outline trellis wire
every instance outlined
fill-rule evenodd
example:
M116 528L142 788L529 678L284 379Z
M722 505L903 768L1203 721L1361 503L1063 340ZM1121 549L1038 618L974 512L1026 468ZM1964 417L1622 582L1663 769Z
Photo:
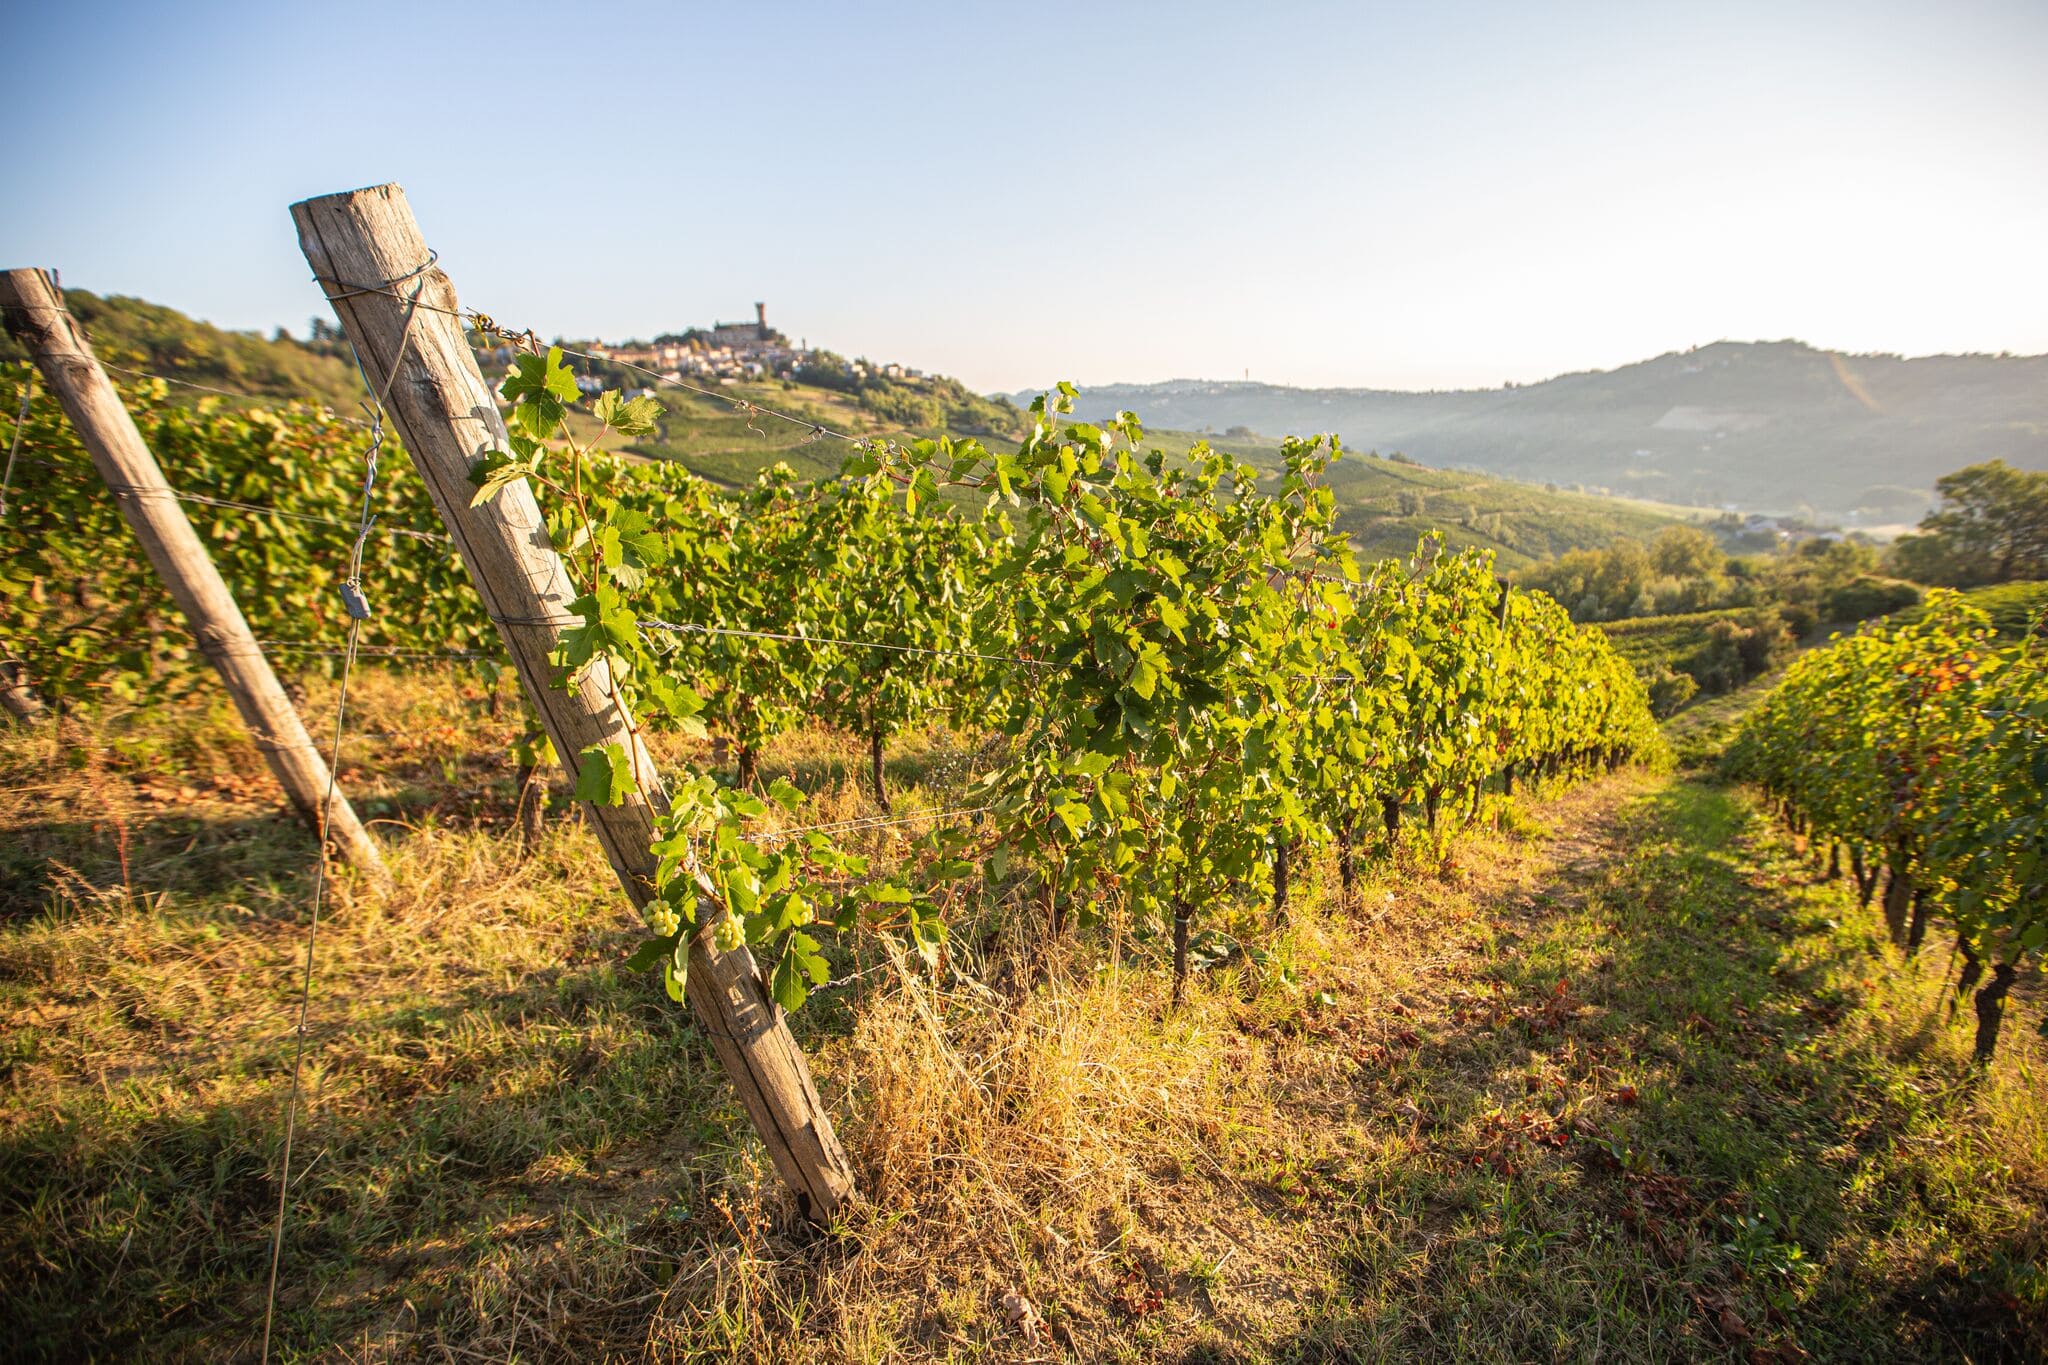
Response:
M435 650L390 646L361 645L354 652L361 656L416 658L438 660L465 661L494 659L500 656L490 651L474 650ZM346 652L346 642L338 646L332 642L260 639L255 642L260 649L339 657Z
M340 519L292 511L239 500L224 499L173 488L160 489L110 484L108 489L117 495L141 497L167 497L183 502L258 515L265 515L339 527L354 531L360 529L357 524ZM380 534L411 538L427 542L453 544L452 539L448 534L422 531L404 527L383 527Z
M0 475L0 520L5 520L8 510L7 499L16 460L19 454L26 421L30 408L36 380L35 372L31 369L24 381L21 400L12 435L9 454L4 473Z
M164 489L108 484L109 491L122 495L141 497L171 497L181 502L315 523L356 530L358 524L341 519L294 511L241 500L222 498L172 487ZM24 391L4 476L0 476L0 519L4 519L8 509L7 496L21 444L21 439L35 380L31 374ZM452 537L445 533L386 526L380 533L436 543L452 544ZM101 362L103 368L171 383L186 382ZM275 401L192 384L185 386L260 402ZM30 456L30 462L54 469L67 468L62 462ZM334 420L368 430L370 423L334 415Z
M368 429L370 423L360 419L347 417L331 411L331 406L322 400L311 398L281 398L252 394L199 383L181 378L118 365L103 360L100 367L137 378L152 380L213 395L273 408L282 403L296 403L329 410L329 418L337 423Z
M954 807L931 811L909 812L899 815L857 818L765 832L755 837L766 840L787 840L813 833L846 833L869 829L906 825L920 821L985 813L997 809L992 803L968 807Z
M360 645L361 617L352 616L346 646L338 650L309 641L261 641L263 647L335 654L345 659L336 711L329 789L323 809L323 838L315 884L293 1065L292 1097L288 1108L277 1226L274 1239L264 1329L263 1354L268 1356L290 1174L291 1148L310 988L325 875L324 828L335 790L335 772L346 727L347 689L356 658L368 656L474 659L492 656L476 651L431 651ZM960 650L726 627L644 620L640 623L649 629L843 647L928 656L947 656L1036 668L1058 667L1052 661ZM565 353L614 364L649 376L661 384L732 404L748 413L769 416L810 430L810 439L828 435L863 448L873 448L873 439L850 436L811 421L667 377L630 363L563 348ZM764 834L767 839L789 839L812 833L836 833L905 825L921 821L986 813L995 807L984 805L830 822ZM375 519L370 510L370 500L382 438L381 409L397 370L396 358L369 423L341 417L337 420L372 432L366 458L362 514L356 525L358 559L363 541L371 533ZM347 521L172 490L114 490L165 496L223 509L278 516L347 527ZM0 517L6 514L5 496L32 391L26 388L5 475L0 478ZM189 388L255 402L272 401L185 381L166 379ZM443 542L451 540L446 535L387 527L385 533ZM1358 676L1295 674L1312 680L1363 682ZM402 356L413 317L408 311L399 347ZM434 307L419 302L417 288L408 302L413 307ZM982 486L979 482L958 481L965 486ZM356 362L360 373L363 359L357 353Z
M369 612L356 592L361 552L373 524L372 500L383 435L383 410L407 347L422 283L414 288L410 306L404 315L397 346L382 390L373 385L352 340L349 345L369 400L370 424L357 534L349 579L344 584L344 599L349 608L350 624L336 704L334 731L329 756L328 788L322 806L310 916L299 999L274 1229L266 1291L261 1359L268 1364L289 1194L291 1159L320 914L326 882L326 836L335 792L345 729L348 685L358 650L362 622ZM424 272L434 261L430 261L392 283L402 283Z

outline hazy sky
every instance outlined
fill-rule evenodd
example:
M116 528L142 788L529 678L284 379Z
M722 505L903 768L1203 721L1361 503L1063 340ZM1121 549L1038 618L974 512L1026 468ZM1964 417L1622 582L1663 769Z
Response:
M2048 350L2048 3L1330 4L554 4L125 4L4 0L9 66L0 266L55 265L68 285L143 295L228 326L303 329L322 303L297 249L286 207L293 199L385 180L400 181L466 303L550 335L638 336L769 308L770 320L818 345L952 372L983 389L1192 376L1393 387L1491 384L1619 363L1714 339L1799 338L1843 350Z

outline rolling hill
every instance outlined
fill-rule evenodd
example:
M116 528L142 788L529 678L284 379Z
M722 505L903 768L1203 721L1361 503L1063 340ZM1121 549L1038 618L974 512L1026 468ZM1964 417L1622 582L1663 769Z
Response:
M1365 556L1407 553L1422 533L1441 529L1453 546L1493 548L1503 571L1575 549L1601 547L1624 535L1646 538L1676 519L1701 519L1700 511L1642 500L1590 495L1364 454L1354 448L1328 474L1339 500L1341 524ZM66 290L67 307L84 322L104 362L274 401L304 399L349 411L360 400L361 388L343 343L225 331L163 306L132 298ZM891 437L934 433L900 428L841 390L789 378L720 386L717 398L665 387L659 431L627 449L648 458L673 460L714 481L738 487L779 459L809 478L835 474L845 449L835 441L810 439L809 427L744 412L739 404L749 402L848 434ZM1248 434L1214 436L1176 428L1170 403L1146 414L1165 424L1147 428L1151 444L1178 451L1204 440L1263 469L1279 469L1279 439ZM0 337L0 357L18 357L10 341Z
M1339 522L1362 556L1379 557L1410 552L1424 532L1442 530L1453 547L1492 548L1504 572L1575 549L1604 547L1621 535L1647 539L1663 526L1710 515L1694 509L1564 491L1461 471L1447 471L1348 450L1327 475L1338 500ZM778 459L813 479L835 473L844 447L824 441L806 443L804 428L763 418L753 422L728 404L665 389L660 430L630 449L647 457L677 460L695 472L728 485L742 484ZM854 435L900 435L831 391L771 383L730 386L729 394ZM1202 440L1274 475L1281 468L1279 439L1255 436L1223 437L1148 426L1147 443L1169 451L1182 451Z
M1785 340L1766 343L1721 342L1607 371L1565 375L1535 384L1499 389L1426 392L1294 388L1256 383L1192 381L1083 387L1081 410L1092 416L1124 408L1177 428L1274 432L1337 431L1352 446L1405 453L1430 466L1463 468L1686 504L1805 515L1865 526L1915 521L1931 502L1934 479L1969 463L2000 457L2022 468L2048 468L2048 357L1844 355Z

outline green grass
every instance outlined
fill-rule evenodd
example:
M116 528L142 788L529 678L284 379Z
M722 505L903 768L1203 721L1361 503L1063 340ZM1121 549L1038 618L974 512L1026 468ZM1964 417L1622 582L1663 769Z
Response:
M897 437L909 434L892 430L841 395L829 390L771 382L727 385L728 401L670 388L656 388L664 409L658 432L628 448L648 458L678 461L695 473L731 487L749 486L760 472L780 460L809 480L835 475L849 450L844 442L828 437L812 441L805 427L779 418L745 412L737 405L746 401L847 435Z
M1414 849L1369 863L1356 905L1339 907L1327 859L1303 867L1292 928L1272 933L1259 907L1237 907L1235 928L1262 951L1201 973L1185 1010L1166 1012L1160 941L1126 927L1049 943L1033 905L998 906L957 922L951 978L913 984L882 970L827 992L794 1021L872 1203L827 1238L799 1229L701 1039L650 983L618 969L633 940L597 846L570 816L522 863L511 833L511 774L494 749L515 727L462 672L401 676L366 669L344 781L378 818L398 882L389 894L344 882L323 932L279 1320L285 1358L996 1360L1060 1350L1076 1360L1783 1359L2023 1359L2048 1343L2043 1262L2048 1153L2039 998L2020 999L1998 1065L1978 1077L1941 1012L1938 953L1901 963L1843 888L1823 883L1741 792L1641 772L1523 798L1501 834L1468 831L1446 861ZM226 707L0 740L0 1321L17 1356L217 1359L251 1351L261 1299L306 891L306 836L280 813ZM855 747L822 731L790 737L768 759L815 792L822 819L862 812ZM914 735L891 753L899 801L950 801L968 766L950 738ZM1674 721L1674 740L1707 749L1748 692ZM1034 1352L1000 1309L1005 1292L1029 1296L1052 1333ZM700 747L664 743L664 761L703 760ZM864 849L885 863L899 846L873 831Z
M1331 1314L1327 1339L1380 1354L1374 1332L1392 1327L1403 1337L1400 1354L1533 1360L1564 1353L1608 1360L1798 1350L1826 1359L2019 1358L2043 1349L2046 1144L2023 1087L1973 1079L1930 974L1890 966L1875 926L1771 835L1750 803L1726 789L1683 781L1649 789L1620 809L1605 858L1505 935L1481 982L1479 1019L1435 1038L1436 1063L1407 1090L1449 1141L1429 1144L1480 1158L1471 1173L1447 1183L1427 1167L1372 1195L1406 1234L1362 1236L1359 1253L1372 1279L1412 1289L1376 1311ZM1558 1009L1502 1027L1485 1002L1542 1000L1551 995ZM1567 1134L1561 1149L1491 1134Z
M1470 546L1493 550L1501 573L1523 568L1576 549L1603 548L1624 537L1647 541L1666 525L1708 520L1708 513L1636 500L1596 496L1459 471L1427 469L1390 460L1367 457L1345 460L1332 471L1331 481L1343 510L1339 521L1365 553L1378 556L1411 552L1418 536L1434 529L1443 530L1455 549Z
M1708 769L1717 763L1748 710L1759 702L1777 682L1781 674L1774 671L1760 676L1725 694L1695 701L1664 722L1663 727L1681 770Z

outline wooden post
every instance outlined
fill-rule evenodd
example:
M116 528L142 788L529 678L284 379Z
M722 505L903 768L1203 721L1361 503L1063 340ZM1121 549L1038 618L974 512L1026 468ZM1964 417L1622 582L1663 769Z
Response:
M17 725L31 725L41 719L44 707L30 682L23 662L8 655L4 645L0 645L0 711L4 711Z
M568 606L578 596L527 483L514 483L474 508L469 473L481 456L508 447L507 430L469 346L453 288L432 259L401 188L385 185L308 200L291 207L303 250L374 383L391 383L387 407L509 651L523 687L572 780L586 747L618 743L632 756L636 774L656 772L600 658L573 690L556 687L548 656L562 631L561 622L575 623ZM719 952L703 931L691 943L687 996L781 1175L813 1219L826 1220L853 1194L853 1174L798 1048L747 950ZM651 899L657 860L650 850L654 822L667 800L657 776L619 807L586 806L588 818L624 890L637 908ZM408 297L420 290L407 332Z
M262 653L241 612L131 418L49 278L37 269L16 269L0 274L0 305L8 330L29 350L160 577L188 621L200 649L216 667L270 767L304 822L319 837L330 788L329 769ZM325 817L326 838L349 863L383 877L382 858L345 797L337 789Z

